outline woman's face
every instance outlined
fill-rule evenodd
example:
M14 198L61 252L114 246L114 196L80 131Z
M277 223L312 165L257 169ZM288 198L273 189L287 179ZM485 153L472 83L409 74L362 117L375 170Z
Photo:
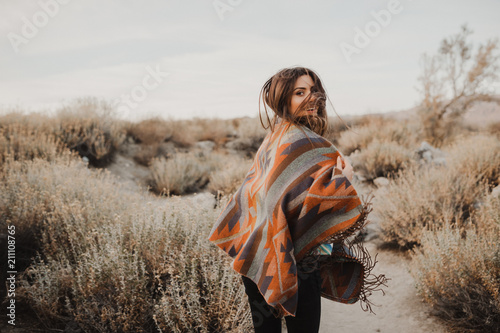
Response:
M312 78L308 75L302 75L296 80L292 94L290 105L290 109L291 113L298 116L311 115L317 115L317 107L314 106L314 101L315 99L312 95L308 104L304 105L300 110L298 110L299 106L311 93L311 89L313 89L313 82Z

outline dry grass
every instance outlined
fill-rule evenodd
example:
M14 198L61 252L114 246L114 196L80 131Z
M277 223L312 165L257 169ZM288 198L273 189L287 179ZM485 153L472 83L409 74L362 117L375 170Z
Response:
M425 301L431 304L433 308L433 314L443 319L456 332L497 332L500 325L500 236L500 227L496 226L497 233L483 233L471 228L465 234L456 228L447 225L441 230L427 231L422 234L422 247L412 254L412 273L416 279L418 291ZM499 210L495 210L496 217L489 217L498 219Z
M369 143L366 148L361 151L357 151L351 155L354 167L356 172L360 172L367 180L372 180L378 177L392 177L398 174L396 172L403 170L414 163L414 153L409 149L402 146L395 142L381 142L376 139Z
M460 137L452 144L448 147L443 148L449 153L450 165L455 168L457 173L462 173L488 183L491 188L500 184L500 138L483 134L477 134L469 136Z
M214 154L205 155L193 152L184 153L179 152L167 159L163 157L159 158L154 158L150 166L152 177L150 184L154 192L162 194L168 193L177 195L195 192L203 188L208 183L211 172L216 169L217 159Z
M41 158L52 162L58 156L64 154L69 156L71 154L62 142L52 134L41 129L29 124L17 123L11 123L9 124L3 124L0 128L0 170L7 160L13 160L18 161L27 160L31 160L35 158Z
M329 117L328 122L329 122L327 131L324 136L331 142L336 146L340 146L338 140L343 132L348 131L355 127L361 127L367 124L380 117L369 115L363 115L361 116L352 116L346 119L335 116Z
M196 205L196 209L192 209L195 202L183 202L177 198L171 204L171 208L167 210L168 230L171 240L169 248L154 257L166 259L157 273L160 277L165 276L168 284L163 283L159 291L159 299L155 306L154 314L159 328L166 332L247 332L251 330L251 316L243 285L240 277L230 266L230 258L207 240L212 224L216 219L220 211ZM225 207L222 203L218 207ZM176 209L172 207L181 207Z
M145 145L158 144L170 140L175 132L176 124L174 121L167 121L158 117L145 120L138 123L134 123L129 126L127 130L127 135L132 137L136 143L141 143Z
M235 129L233 125L233 120L228 120L213 118L195 118L190 120L172 120L168 125L172 130L171 135L169 139L176 144L176 146L184 148L189 148L199 141L212 141L219 145L224 144L227 140L235 135Z
M56 116L57 120L54 134L65 143L67 147L78 152L82 156L88 157L90 164L99 167L108 165L112 160L116 152L126 137L126 122L120 121L113 117L112 110L106 103L93 99L79 99L69 105L58 110Z
M439 167L426 166L421 168L413 167L399 174L399 178L394 180L377 200L379 203L376 208L382 218L380 225L383 233L382 238L389 243L395 243L402 247L411 247L419 243L423 230L429 227L434 229L442 224L445 219L451 221L460 227L468 223L469 216L475 209L475 205L493 185L497 185L500 165L500 142L497 138L477 135L470 137L465 137L459 140L454 144L446 148L448 154L447 165Z
M489 132L491 134L496 135L499 139L500 137L500 122L494 122L496 123L492 123L487 126L487 132Z
M217 168L210 174L208 188L213 193L221 193L229 195L235 192L240 187L252 164L252 160L233 155L221 155L218 160L219 164Z
M401 173L398 178L394 179L376 199L376 209L381 218L380 226L382 233L381 237L386 243L395 244L403 248L410 248L420 243L423 231L427 228L435 229L442 225L444 220L450 220L458 226L463 226L469 216L474 204L486 191L486 186L479 183L477 179L466 174L458 173L449 167L442 166L431 168L420 168L413 167Z
M221 209L201 206L181 198L170 198L160 205L145 202L144 194L128 192L106 171L88 169L79 161L56 160L52 162L36 159L32 161L11 162L3 178L1 196L1 224L14 223L16 227L17 248L29 250L32 257L37 250L39 254L19 278L20 284L16 293L19 302L30 305L44 324L51 329L63 329L68 321L74 321L85 331L114 332L156 332L160 329L166 332L196 331L201 332L225 331L230 332L245 332L251 328L250 314L241 281L227 261L231 258L207 241L209 232Z
M258 117L251 118L247 117L243 118L238 118L233 120L233 125L236 130L238 138L248 138L256 140L261 140L267 135L267 130L263 128Z
M358 127L354 127L352 130L343 132L338 140L338 147L344 154L349 155L357 150L365 150L371 142L376 139L382 142L394 142L406 148L414 147L418 141L419 128L417 124L407 121L397 121L393 119L383 118L375 118L367 124Z
M260 146L268 131L262 127L259 118L246 118L233 119L233 125L235 128L235 133L236 137L225 145L225 147L231 150L236 151L249 158L254 156Z

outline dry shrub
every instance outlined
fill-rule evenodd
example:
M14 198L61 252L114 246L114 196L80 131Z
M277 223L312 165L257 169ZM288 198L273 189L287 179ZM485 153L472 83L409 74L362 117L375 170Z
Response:
M361 151L357 151L351 155L355 169L361 173L367 180L372 180L378 177L391 177L397 174L398 171L403 170L414 162L414 153L410 150L393 141L385 142L381 142L376 139L368 144L366 148Z
M21 275L20 299L29 303L46 327L53 329L57 328L64 329L67 322L71 321L76 323L83 330L89 332L153 332L155 327L151 315L153 301L148 286L150 278L145 270L144 263L138 256L120 247L116 242L120 230L105 233L103 229L98 229L99 237L104 243L93 243L86 252L79 253L77 263L70 263L64 254L58 254L57 259L49 258L44 261L37 257L32 265Z
M180 147L187 148L192 146L198 141L196 135L197 131L202 130L199 128L194 128L191 120L176 120L175 123L174 131L173 131L171 139L176 145Z
M132 136L137 143L141 143L146 145L157 144L170 140L175 130L175 125L176 125L174 121L167 121L158 117L153 118L144 120L138 123L131 124L127 130L127 135Z
M498 332L500 325L500 235L498 225L495 233L483 233L472 228L464 234L460 230L447 225L441 230L424 232L422 238L422 247L412 254L412 273L416 281L418 291L425 301L431 304L434 309L433 313L446 321L453 331L462 332ZM499 209L494 212L498 221Z
M50 133L53 131L55 124L55 120L50 116L35 112L33 112L26 114L19 110L14 110L3 114L0 117L0 128L6 127L10 125L15 124L28 128L35 128L40 131L46 133Z
M240 275L231 268L230 259L226 254L214 245L207 241L211 227L224 205L219 203L219 209L215 210L210 207L201 207L197 204L180 198L172 198L169 209L165 209L168 222L168 233L171 240L170 246L154 257L165 259L159 269L155 271L160 280L164 278L166 282L158 286L159 298L155 305L154 316L158 327L165 332L248 332L252 329L250 310ZM149 249L155 249L152 245Z
M474 204L486 191L487 186L471 175L459 172L452 166L424 167L420 168L412 167L400 173L376 198L375 209L381 218L380 225L383 240L389 244L394 244L404 248L409 248L419 244L425 228L437 228L442 225L444 220L449 220L459 226L463 226L474 208Z
M482 134L472 136L462 137L448 147L444 148L449 154L450 165L455 168L457 173L461 173L470 175L475 178L488 183L492 187L499 185L500 181L500 138L489 136Z
M224 194L232 194L240 187L252 164L252 160L233 155L219 155L218 164L213 172L210 174L208 188L212 193L216 193L220 192Z
M228 263L230 258L207 240L209 232L223 205L215 210L212 204L201 206L196 202L174 197L160 203L146 202L148 198L133 192L127 192L109 173L85 168L81 162L71 161L48 162L37 159L27 162L12 162L2 183L1 200L1 224L11 223L16 225L16 246L31 247L41 253L19 277L19 286L16 292L19 304L28 304L47 328L63 330L68 322L74 322L85 332L156 332L160 329L167 332L201 331L247 332L251 327L250 313L241 280ZM30 244L23 243L22 235L30 232L36 235Z
M233 124L236 129L236 138L226 144L226 148L227 148L241 152L248 157L252 157L258 149L263 141L269 130L264 129L258 117L250 118L246 117L244 118L233 119Z
M481 204L479 210L474 214L472 216L474 223L482 234L493 234L500 235L500 193L498 196L494 196L493 193L490 193Z
M357 150L364 150L373 140L377 139L381 142L395 142L402 146L409 148L415 146L418 138L418 125L409 121L399 121L387 118L375 118L369 123L352 129L352 130L342 132L338 141L338 147L344 154L348 155Z
M62 108L57 111L57 127L55 131L56 136L62 140L68 148L77 151L80 155L88 158L91 165L98 167L106 166L112 161L115 154L119 147L126 138L126 133L124 123L112 117L112 108L106 104L95 99L78 99L70 105Z
M4 176L2 190L2 223L13 223L16 227L16 249L21 251L24 267L35 253L41 253L24 272L20 279L22 286L18 291L21 301L30 305L46 327L63 327L64 323L69 320L75 321L87 331L110 331L139 332L151 309L145 287L147 278L140 266L141 262L127 251L118 250L123 237L121 226L123 220L133 209L133 203L138 201L139 196L129 194L105 171L88 169L79 161L57 160L52 163L37 158L33 161L11 163Z
M491 133L491 134L495 135L500 138L500 122L494 122L496 123L492 123L487 126L487 132Z
M0 130L0 169L8 159L17 161L26 160L31 160L35 158L40 158L52 161L58 156L63 154L69 156L71 154L64 144L52 134L40 128L35 127L32 125L20 123L3 124Z
M141 165L146 166L150 166L153 161L154 158L158 156L161 151L160 146L156 143L152 143L154 144L146 145L141 145L140 150L139 150L135 153L133 157L134 161Z
M153 191L157 193L167 193L178 195L197 191L205 186L208 182L210 173L214 168L216 162L211 155L204 155L200 156L194 152L182 153L180 152L167 159L163 157L157 158L153 158L150 168L152 176L150 183Z
M196 133L196 141L212 141L219 145L219 144L223 144L231 137L235 135L235 129L233 125L233 120L229 120L214 118L203 119L199 118L194 118L192 121L192 126L196 129L200 129L194 133Z
M348 130L354 127L360 127L364 125L368 124L378 117L370 115L363 115L361 116L353 116L342 118L338 116L334 117L329 117L328 122L328 129L324 136L337 147L339 145L338 140L343 132Z
M257 139L259 138L263 139L267 134L267 130L263 128L261 123L258 117L252 117L254 118L246 117L243 118L233 119L234 123L233 125L236 129L238 138L253 138Z
M35 253L42 250L47 255L55 255L61 247L77 247L85 249L86 245L86 238L97 225L111 223L114 219L115 213L126 209L129 205L128 200L133 200L121 192L121 188L106 170L91 171L81 161L67 158L63 156L50 162L39 159L31 161L19 161L8 163L2 175L0 198L1 224L10 221L16 225L16 247L18 251L18 262L26 264ZM73 229L78 229L80 233L78 242L70 245L69 236ZM111 197L116 200L110 204Z
M451 115L446 115L440 118L435 114L426 109L420 109L418 112L421 121L423 132L423 138L432 145L439 148L451 144L459 137L463 134L468 131L458 114Z
M498 180L500 164L500 141L496 138L479 135L460 138L456 143L447 148L447 159L446 166L425 166L421 168L412 167L406 172L401 172L398 179L394 180L377 200L379 203L376 208L382 219L380 224L383 234L383 239L389 243L395 243L403 247L410 247L420 242L421 234L424 228L429 227L433 228L442 224L443 219L448 219L460 227L468 222L469 215L475 210L475 205L491 187L498 184Z
M225 143L230 137L234 136L234 132L233 121L214 118L195 118L190 120L179 120L173 121L174 126L171 140L178 146L187 148L190 147L199 141L212 141L219 145Z

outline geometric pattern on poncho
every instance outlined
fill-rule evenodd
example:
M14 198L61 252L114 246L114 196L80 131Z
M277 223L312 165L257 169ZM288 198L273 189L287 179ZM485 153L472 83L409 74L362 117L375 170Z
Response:
M253 280L267 303L282 315L296 315L298 293L297 262L309 255L323 243L354 226L361 216L362 204L352 184L336 166L339 152L329 141L306 128L282 121L265 138L256 154L252 165L241 186L232 197L219 216L210 233L209 240L223 250L233 259L232 266L235 271ZM322 296L332 300L348 303L355 302L363 284L363 265L352 256L342 255L340 261L330 262L321 267L322 287Z

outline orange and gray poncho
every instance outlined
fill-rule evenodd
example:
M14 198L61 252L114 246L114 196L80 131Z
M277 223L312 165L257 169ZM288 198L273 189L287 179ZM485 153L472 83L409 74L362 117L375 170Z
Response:
M232 265L235 271L253 280L266 301L275 311L275 316L295 315L298 301L298 266L309 259L316 258L322 279L322 296L335 301L353 303L360 299L365 302L371 310L366 298L377 287L385 282L385 276L368 278L374 265L369 255L358 242L348 241L349 237L365 225L368 209L361 201L353 186L336 165L339 152L329 141L305 127L301 127L282 120L265 138L256 155L253 163L240 188L232 197L212 228L209 239L233 258ZM320 246L332 243L333 251L327 255L318 255Z

